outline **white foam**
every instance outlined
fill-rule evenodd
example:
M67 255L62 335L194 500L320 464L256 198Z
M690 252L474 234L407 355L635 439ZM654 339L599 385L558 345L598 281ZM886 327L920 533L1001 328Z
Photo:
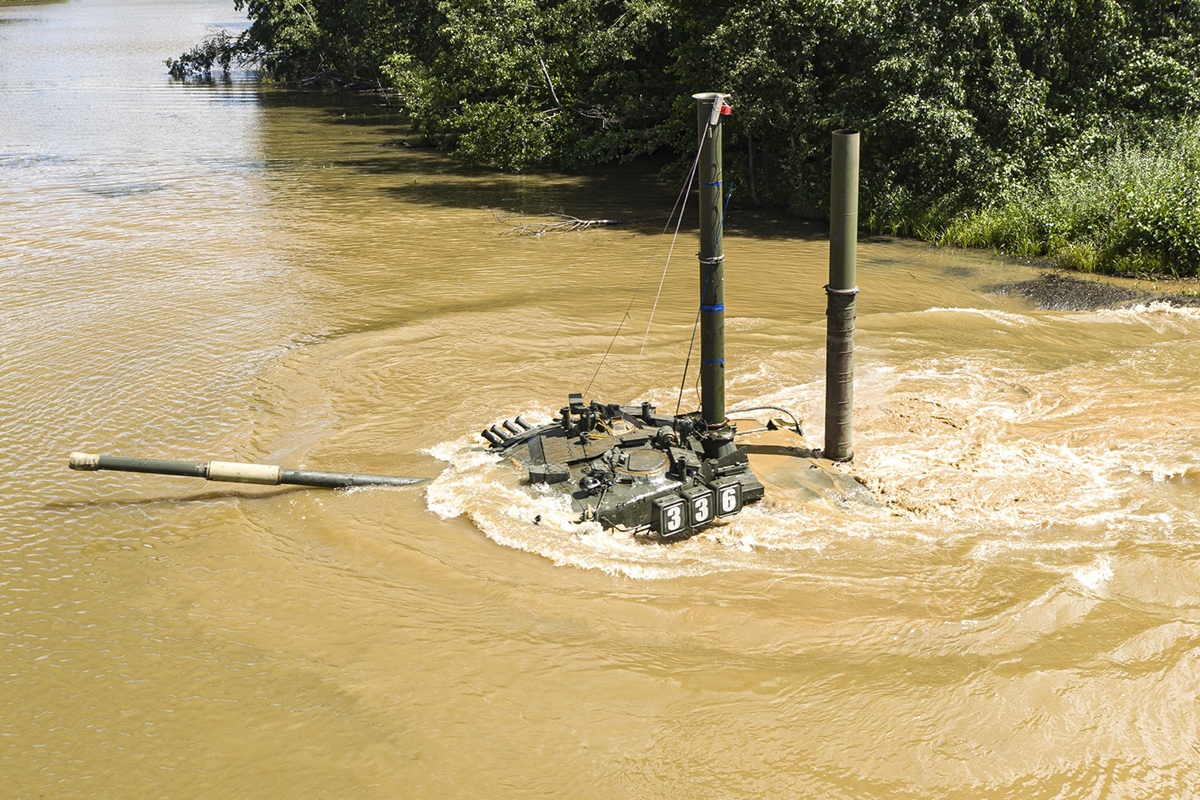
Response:
M964 314L980 316L1007 327L1024 327L1039 324L1035 318L1027 315L1001 311L993 309L987 309L956 307L933 307L926 309L926 313L943 313Z
M1116 309L1101 309L1089 314L1081 315L1080 320L1096 320L1130 325L1137 324L1144 325L1161 334L1172 332L1180 333L1195 332L1200 323L1200 307L1182 307L1159 301L1154 302Z
M542 555L555 563L639 578L661 578L745 569L792 572L827 554L834 543L875 541L902 548L961 545L971 558L1031 557L1029 553L1085 551L1117 539L1147 542L1200 538L1200 513L1189 513L1181 501L1194 467L1184 461L1177 436L1147 441L1146 430L1129 425L1127 400L1108 395L1119 365L1070 364L1046 373L1033 372L987 353L968 351L961 356L924 359L900 369L887 364L865 364L855 396L864 411L856 417L854 473L888 506L882 509L838 508L836 503L795 501L776 488L761 505L750 507L728 524L712 527L690 540L665 547L579 523L566 498L546 487L523 487L518 471L496 459L473 438L439 444L426 451L449 464L445 472L426 489L430 510L441 516L466 516L496 542ZM763 362L750 366L730 407L775 404L812 421L822 416L823 381L798 381ZM1176 484L1160 498L1146 498L1147 479ZM652 397L673 408L675 392L665 387Z
M1174 460L1170 463L1165 463L1154 461L1139 460L1129 462L1128 467L1133 474L1148 475L1156 483L1165 483L1171 481L1200 477L1200 465L1193 463L1182 463Z
M1110 558L1106 555L1100 557L1091 565L1078 567L1071 570L1072 577L1083 587L1093 592L1099 592L1105 588L1114 575Z

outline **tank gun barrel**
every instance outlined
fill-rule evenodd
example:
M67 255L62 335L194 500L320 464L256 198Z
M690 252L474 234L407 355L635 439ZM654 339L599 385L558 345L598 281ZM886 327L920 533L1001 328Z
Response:
M426 482L427 478L351 473L326 472L286 468L274 465L253 464L218 461L199 462L100 455L74 452L70 456L69 465L72 470L89 471L104 470L202 478L213 481L267 485L294 485L329 488L340 488L360 486L407 486Z

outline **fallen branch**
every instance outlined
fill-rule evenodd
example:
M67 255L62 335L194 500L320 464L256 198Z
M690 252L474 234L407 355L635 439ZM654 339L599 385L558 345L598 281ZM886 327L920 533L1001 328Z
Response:
M516 219L529 219L530 221L517 224L502 232L502 234L527 235L539 236L548 233L563 233L586 230L594 227L630 225L638 221L630 219L582 219L562 213L527 215L522 214L496 215L499 221L506 222ZM546 218L553 221L534 221L535 218Z

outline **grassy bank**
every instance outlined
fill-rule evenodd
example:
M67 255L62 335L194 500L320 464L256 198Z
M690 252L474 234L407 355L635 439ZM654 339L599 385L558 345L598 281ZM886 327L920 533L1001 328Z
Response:
M1014 190L1010 196L986 208L961 213L943 225L928 229L925 236L945 244L990 248L1013 255L1047 257L1066 269L1113 274L1147 273L1191 278L1200 274L1200 118L1159 126L1149 138L1137 144L1122 143L1085 162L1052 170L1042 185Z

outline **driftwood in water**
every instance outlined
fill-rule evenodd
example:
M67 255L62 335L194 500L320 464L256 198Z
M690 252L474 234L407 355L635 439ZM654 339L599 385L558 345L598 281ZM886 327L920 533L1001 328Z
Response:
M364 81L358 80L335 69L328 69L319 73L300 79L297 83L298 88L306 88L328 86L341 90L355 92L370 92L387 93L380 80L370 81Z
M552 213L533 215L515 213L506 215L497 215L497 219L502 222L510 222L514 220L529 220L515 225L502 232L504 234L527 235L539 236L548 233L562 233L586 230L593 227L629 225L639 221L632 219L582 219L563 213Z

